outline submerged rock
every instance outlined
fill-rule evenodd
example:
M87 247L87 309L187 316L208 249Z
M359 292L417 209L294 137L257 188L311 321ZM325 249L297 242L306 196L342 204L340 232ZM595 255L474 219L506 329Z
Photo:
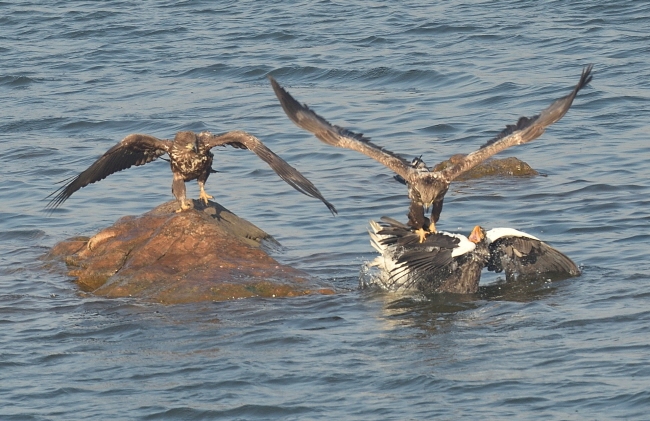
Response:
M499 159L490 159L480 164L468 171L460 175L456 180L461 181L480 178L488 176L534 176L540 174L525 162L513 157ZM465 157L461 153L450 157L448 160L441 162L434 167L434 171L440 171L453 164L457 163L460 158Z
M304 272L278 263L263 250L263 244L279 245L271 236L247 221L238 217L217 203L211 202L206 206L195 200L193 210L177 213L177 201L170 201L138 217L130 216L123 217L112 226L101 231L91 238L77 237L56 244L46 256L47 260L64 260L70 275L83 290L105 297L135 297L167 303L184 303L211 300L217 301L255 296L270 297L298 296L313 293L329 294L334 293L332 288L321 284Z

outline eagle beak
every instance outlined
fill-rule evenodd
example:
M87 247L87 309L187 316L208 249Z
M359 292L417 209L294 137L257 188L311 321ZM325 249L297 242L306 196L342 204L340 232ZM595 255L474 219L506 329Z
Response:
M485 233L484 229L480 226L476 225L468 238L469 240L470 241L476 244L482 241L485 237Z

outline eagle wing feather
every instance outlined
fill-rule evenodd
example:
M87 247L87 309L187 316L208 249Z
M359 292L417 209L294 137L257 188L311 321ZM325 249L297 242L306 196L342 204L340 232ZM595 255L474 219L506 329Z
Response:
M295 189L305 195L321 200L333 214L337 214L335 207L323 197L319 190L306 178L298 171L277 155L267 147L256 137L244 131L233 131L218 135L214 135L206 132L198 134L200 138L208 148L229 145L236 148L243 149L247 149L253 152L270 166L278 175L282 179Z
M402 157L373 143L361 133L355 133L342 127L332 124L309 108L306 104L301 104L294 98L270 76L268 76L275 93L288 117L298 126L312 133L323 142L332 146L354 150L362 153L378 161L405 179L409 179L410 173L414 171L412 164Z
M174 142L167 140L162 140L149 135L141 134L130 134L117 144L111 148L99 158L89 167L66 184L46 197L54 196L45 208L51 210L58 207L74 193L83 187L101 180L112 174L129 168L133 166L140 166L150 162L169 152Z
M579 81L570 94L555 101L538 115L531 117L521 117L515 125L509 125L495 137L482 146L476 151L467 155L457 163L440 172L444 178L450 181L497 153L502 151L512 146L527 143L541 136L547 127L560 120L567 112L571 106L578 92L592 81L591 71L593 66L588 64L583 70Z

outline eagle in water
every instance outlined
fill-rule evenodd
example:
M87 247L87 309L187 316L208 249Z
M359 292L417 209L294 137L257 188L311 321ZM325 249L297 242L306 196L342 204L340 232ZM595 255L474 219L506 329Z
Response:
M435 224L439 219L442 210L444 197L452 181L459 176L497 153L515 145L525 144L539 137L547 127L561 119L567 112L578 92L592 80L591 71L593 65L588 65L583 70L579 81L570 94L555 101L538 115L531 117L520 117L516 125L509 125L495 137L475 151L465 156L453 164L439 171L430 170L419 157L412 162L373 143L361 133L355 133L337 125L333 125L310 109L306 104L301 104L296 100L269 75L269 79L285 113L298 126L312 133L323 142L332 146L356 150L378 161L394 171L401 180L407 185L410 204L408 223L411 228L418 232L422 242L428 233L436 233ZM425 211L431 207L431 219L425 217Z
M55 195L46 208L53 209L59 206L75 192L83 187L101 180L112 174L134 166L144 165L166 154L168 155L173 175L172 192L178 201L181 208L176 212L187 210L192 207L186 196L185 181L197 180L200 190L199 199L207 204L209 199L214 198L205 192L204 186L211 172L213 159L212 147L229 145L235 148L250 150L267 163L284 181L303 194L321 200L333 214L337 213L335 207L324 198L316 187L298 171L264 145L258 138L244 131L233 131L217 135L206 132L196 133L189 131L177 132L174 140L165 140L143 134L130 134L95 161L92 165L69 182L48 196Z
M482 269L498 273L505 272L507 282L523 279L533 280L550 279L558 280L580 275L580 269L570 258L534 236L511 228L494 228L488 231L477 225L468 237L455 233L438 232L427 236L426 240L420 244L418 236L406 225L387 217L382 217L380 222L370 221L372 231L369 231L372 246L381 254L369 265L378 267L382 270L376 281L382 288L394 291L418 290L426 294L440 292L463 293L477 293Z

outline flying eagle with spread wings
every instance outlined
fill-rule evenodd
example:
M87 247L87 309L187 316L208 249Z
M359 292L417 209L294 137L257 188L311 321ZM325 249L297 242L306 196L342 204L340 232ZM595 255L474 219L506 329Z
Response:
M211 148L228 145L240 149L247 149L253 152L264 161L286 182L295 189L308 196L321 200L333 214L337 213L335 207L324 198L316 187L296 169L291 166L262 143L258 138L244 131L233 131L217 135L206 132L196 133L189 131L182 131L177 133L173 141L161 139L145 134L130 134L95 161L91 166L47 197L54 196L46 207L51 210L56 208L77 191L83 187L101 180L112 174L134 166L144 165L168 154L173 176L172 192L181 206L177 212L188 210L193 206L186 197L185 181L197 180L200 190L199 199L207 204L209 199L214 198L205 192L204 186L211 172L216 172L212 169L213 155Z
M312 133L323 142L332 146L351 149L362 153L380 162L395 172L407 185L410 204L408 225L417 232L423 242L428 233L436 233L435 224L439 219L442 210L444 197L452 181L459 176L497 153L513 146L527 143L541 136L547 127L561 119L570 108L578 92L592 80L592 65L588 65L583 70L579 81L570 94L555 101L539 114L532 117L520 117L516 124L508 126L495 137L476 150L441 171L434 171L428 168L421 159L417 158L410 162L402 157L375 144L360 133L355 133L337 125L333 125L317 114L305 104L301 104L294 98L269 75L269 79L285 113L296 125ZM431 207L431 219L425 217L425 211Z

